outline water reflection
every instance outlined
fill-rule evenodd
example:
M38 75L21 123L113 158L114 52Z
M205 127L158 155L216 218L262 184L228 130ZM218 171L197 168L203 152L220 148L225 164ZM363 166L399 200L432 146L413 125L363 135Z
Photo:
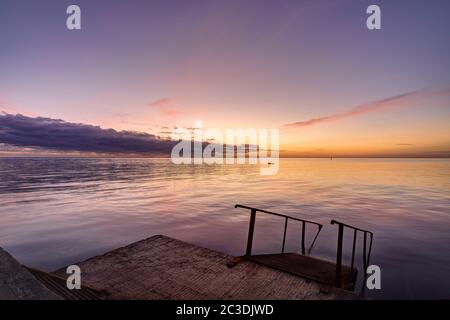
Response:
M251 205L319 222L325 225L312 253L326 258L335 259L337 227L329 225L330 219L336 219L374 231L375 239L371 261L382 268L382 292L367 292L375 298L450 298L450 160L350 159L282 159L278 175L272 176L260 176L259 166L238 165L234 166L176 166L166 159L0 159L0 245L16 256L22 263L50 270L156 234L163 234L236 255L244 253L248 223L248 211L233 208L235 203ZM283 221L274 217L259 216L256 224L254 246L254 252L280 251L282 241ZM288 229L287 249L299 250L299 225L291 224ZM350 245L352 240L346 238L345 244ZM349 261L350 247L345 258Z

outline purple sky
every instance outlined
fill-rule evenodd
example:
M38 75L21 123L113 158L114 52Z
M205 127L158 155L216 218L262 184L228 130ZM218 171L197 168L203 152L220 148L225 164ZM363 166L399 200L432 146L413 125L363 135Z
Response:
M132 130L157 134L166 126L191 126L194 120L202 120L206 127L233 128L284 128L281 134L282 148L291 151L293 155L322 155L326 154L361 155L449 153L450 149L450 99L448 94L421 95L422 90L440 91L450 89L450 1L374 0L293 1L209 0L119 1L109 0L41 1L1 0L0 8L0 110L12 114L20 113L32 117L45 117L121 130ZM80 5L82 12L82 31L67 31L65 8L70 4ZM365 27L366 9L369 4L379 4L382 11L382 30L370 31ZM369 112L353 114L353 109L410 93L398 106L374 108ZM307 127L290 127L285 125L332 117L333 121L323 121ZM351 114L344 117L334 115Z

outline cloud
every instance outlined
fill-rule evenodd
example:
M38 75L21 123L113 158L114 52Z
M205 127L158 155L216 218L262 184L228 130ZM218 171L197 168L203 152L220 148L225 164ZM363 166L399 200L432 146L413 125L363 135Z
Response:
M393 109L411 104L426 99L437 96L441 96L450 94L450 88L444 88L446 89L432 90L419 90L398 95L384 99L358 106L343 112L330 115L284 125L285 128L301 128L311 126L325 122L333 122L342 119L361 115L367 113Z
M84 124L67 122L62 120L40 117L33 118L18 114L14 115L2 112L0 115L0 143L22 147L36 147L62 151L73 151L107 153L132 153L149 155L154 154L169 154L173 146L176 142L159 138L153 135L145 133L126 131L117 131L113 129L102 129L101 127Z
M149 103L149 106L155 107L159 107L166 106L172 103L173 102L172 99L164 98L163 99L159 99L155 101Z
M155 108L159 111L161 115L169 117L176 117L182 114L182 112L177 109L173 107L174 100L172 99L164 98L149 103L148 105Z

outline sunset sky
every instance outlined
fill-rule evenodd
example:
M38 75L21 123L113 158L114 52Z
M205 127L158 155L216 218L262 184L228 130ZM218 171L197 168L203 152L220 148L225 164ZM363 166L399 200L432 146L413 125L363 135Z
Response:
M37 147L62 152L85 150L70 144L74 137L55 145L50 144L53 125L67 125L68 133L83 129L103 135L106 131L88 125L164 136L176 126L191 127L195 120L201 120L205 128L279 128L283 156L450 156L450 2L445 0L423 1L392 0L388 1L342 0L324 1L278 0L268 1L236 0L88 1L24 1L1 0L0 5L0 154L7 155L34 153L28 147ZM80 5L82 13L82 31L66 30L66 7L71 4ZM366 7L371 4L379 4L382 14L382 30L366 29ZM144 146L139 145L138 150L111 150L115 152L140 152ZM36 130L30 133L30 125Z

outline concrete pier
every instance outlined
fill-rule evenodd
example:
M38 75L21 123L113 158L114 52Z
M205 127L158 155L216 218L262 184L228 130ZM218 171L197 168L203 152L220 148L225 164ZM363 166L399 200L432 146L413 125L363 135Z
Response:
M24 267L7 252L0 248L0 300L58 300L62 298L50 290L39 281Z
M300 300L313 299L358 299L359 297L351 292L325 285L247 260L242 260L231 268L226 264L233 260L232 256L161 235L157 235L108 252L81 262L76 263L82 270L82 283L101 291L107 292L110 299L265 299L295 299ZM55 272L62 277L66 277L65 267Z

